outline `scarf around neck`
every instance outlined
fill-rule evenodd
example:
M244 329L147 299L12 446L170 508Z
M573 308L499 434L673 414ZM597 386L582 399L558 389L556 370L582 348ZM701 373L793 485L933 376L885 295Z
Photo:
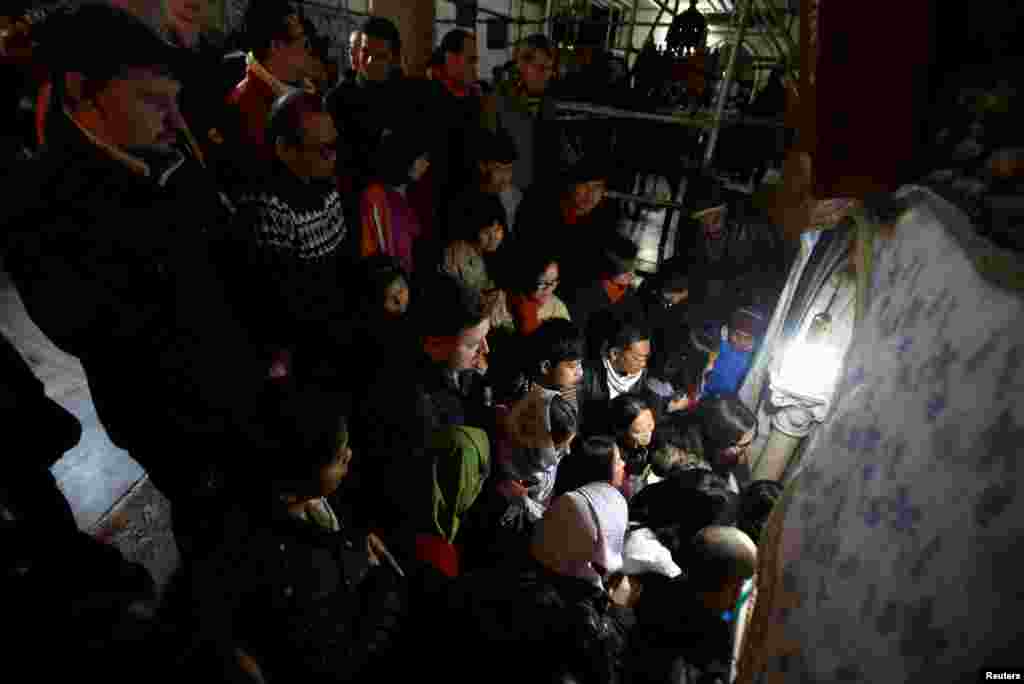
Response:
M606 356L603 360L607 375L607 381L609 393L609 398L613 400L618 396L624 394L628 394L640 381L644 375L643 371L634 375L628 376L620 375L612 366Z
M628 290L628 286L619 284L607 278L603 278L601 282L607 296L612 304L617 304L622 300Z
M532 334L541 324L539 314L541 306L531 297L524 295L516 294L508 298L511 305L512 312L518 332L524 336Z

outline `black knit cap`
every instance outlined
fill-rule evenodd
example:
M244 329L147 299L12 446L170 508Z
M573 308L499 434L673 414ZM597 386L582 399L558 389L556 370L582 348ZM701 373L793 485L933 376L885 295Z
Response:
M73 71L82 73L91 78L110 78L122 72L127 67L155 67L172 73L181 67L185 52L171 44L156 30L128 11L105 3L91 2L55 15L44 24L43 33L39 38L41 61L49 66L52 71L58 73Z

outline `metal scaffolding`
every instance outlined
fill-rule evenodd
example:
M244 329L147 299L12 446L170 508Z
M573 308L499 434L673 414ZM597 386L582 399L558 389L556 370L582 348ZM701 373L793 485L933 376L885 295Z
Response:
M680 159L680 169L711 171L722 129L737 125L779 129L785 126L785 120L741 116L726 112L727 101L735 79L740 50L746 37L754 33L785 33L785 38L774 35L766 41L774 54L757 60L758 65L783 65L788 71L797 55L788 27L783 25L777 12L769 8L771 0L734 0L729 16L732 21L729 32L735 36L723 77L711 112L692 113L635 111L571 101L555 101L553 109L556 114L639 120L678 125L705 131L704 151L699 161ZM659 263L664 254L674 212L687 213L685 183L680 183L670 200L610 191L609 198L641 205L668 209L658 252ZM637 22L640 0L634 0L631 21L618 23L629 25L632 50L638 27L651 27L649 40L657 26L670 26L671 22L661 22L664 12L671 12L673 17L678 15L678 0L673 11L661 0L649 0L660 9L654 22ZM724 0L709 0L716 9L724 9ZM760 30L750 28L753 17L759 17Z

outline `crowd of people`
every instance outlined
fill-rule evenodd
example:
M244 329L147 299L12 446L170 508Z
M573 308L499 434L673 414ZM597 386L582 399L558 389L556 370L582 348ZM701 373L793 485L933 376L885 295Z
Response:
M12 347L5 354L0 415L22 438L0 492L5 577L0 592L29 654L44 641L62 656L33 669L138 666L209 681L293 681L312 676L338 681L408 678L419 667L437 667L446 679L614 683L729 682L734 652L734 624L756 570L759 532L781 490L777 482L749 482L746 455L758 427L753 413L736 396L772 312L746 288L708 305L707 281L728 279L701 255L720 254L728 232L709 222L696 250L667 261L638 284L637 246L618 231L618 210L606 193L613 162L595 150L561 167L537 113L553 73L555 51L542 35L523 40L512 75L488 103L477 88L478 38L462 28L445 34L425 80L402 74L402 38L392 22L373 16L350 37L351 72L326 93L312 65L307 26L287 1L261 0L249 5L245 70L231 77L231 59L206 64L195 50L198 2L171 2L169 38L126 10L98 3L53 14L32 27L32 60L40 74L39 154L18 162L19 188L3 244L5 264L33 321L57 346L81 360L100 419L114 443L128 451L170 502L182 567L161 593L145 571L79 531L47 468L78 440L76 420L51 401Z

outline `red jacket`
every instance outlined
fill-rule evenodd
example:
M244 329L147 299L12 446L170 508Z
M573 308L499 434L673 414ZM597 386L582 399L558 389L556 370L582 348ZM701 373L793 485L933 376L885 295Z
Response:
M251 150L259 159L269 162L274 159L274 148L265 139L267 119L276 96L271 86L254 74L250 68L245 78L231 91L227 98L227 104L238 108L239 116L239 140L234 141Z

